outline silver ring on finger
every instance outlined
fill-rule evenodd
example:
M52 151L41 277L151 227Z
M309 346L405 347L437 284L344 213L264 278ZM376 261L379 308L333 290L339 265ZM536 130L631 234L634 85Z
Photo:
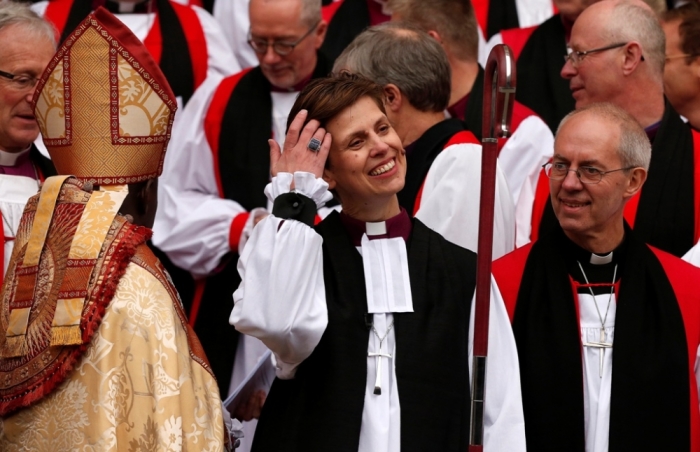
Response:
M313 152L317 153L320 151L322 142L318 139L314 137L308 142L307 148Z

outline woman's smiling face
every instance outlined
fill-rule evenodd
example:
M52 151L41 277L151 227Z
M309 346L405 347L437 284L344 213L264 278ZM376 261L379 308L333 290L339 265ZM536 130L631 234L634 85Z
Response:
M335 190L345 210L351 213L379 207L384 203L388 203L405 186L406 162L405 153L400 140L387 118L372 98L364 96L326 123L326 130L332 135L332 143L327 168L324 173L324 179L329 183L330 189Z

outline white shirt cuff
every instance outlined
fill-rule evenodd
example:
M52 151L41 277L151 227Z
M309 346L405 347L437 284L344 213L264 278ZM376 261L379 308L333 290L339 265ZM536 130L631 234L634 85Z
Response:
M298 171L293 174L289 173L278 173L265 188L265 193L270 202L274 202L277 196L287 193L291 191L291 184L293 180L295 188L293 191L311 198L316 204L318 209L333 198L332 194L328 190L328 185L322 178L317 178L311 173Z

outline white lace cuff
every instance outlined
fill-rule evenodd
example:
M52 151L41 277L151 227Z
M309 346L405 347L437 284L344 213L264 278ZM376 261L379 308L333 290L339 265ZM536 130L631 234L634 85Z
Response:
M308 197L315 201L317 208L321 207L327 202L331 200L333 196L328 190L328 185L322 178L317 178L311 173L298 171L293 174L289 173L278 173L265 188L265 193L270 202L274 202L277 196L292 191L290 188L293 179L295 188L293 191Z

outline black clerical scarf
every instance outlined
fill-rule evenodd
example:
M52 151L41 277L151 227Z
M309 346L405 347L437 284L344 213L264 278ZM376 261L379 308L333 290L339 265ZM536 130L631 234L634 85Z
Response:
M484 77L485 71L479 64L478 72L468 99L465 110L464 121L466 128L474 134L478 140L482 139L483 98Z
M694 173L695 165L693 135L689 126L684 122L667 101L660 127L652 145L651 161L647 180L642 188L634 221L635 235L642 241L679 257L683 255L695 245L695 186ZM558 225L551 203L551 199L547 199L539 228L539 237L543 236Z
M404 188L398 194L399 204L409 212L413 212L417 196L433 162L453 135L464 130L465 126L460 120L453 118L444 120L428 129L420 138L410 145L410 151L407 150L407 169Z
M569 88L569 81L561 77L560 73L564 63L564 58L567 54L565 29L562 23L561 16L557 14L541 24L532 34L525 45L516 63L518 87L515 99L531 109L541 117L554 133L563 117L575 109L575 102Z
M218 149L213 149L218 155L218 170L222 184L224 197L237 201L247 210L265 206L267 202L263 190L270 180L270 169L269 146L267 140L271 138L272 124L272 110L271 85L258 66L242 76L233 89L227 104L221 123ZM316 66L311 79L327 76L331 69L325 57L319 53Z
M475 282L475 254L450 243L417 220L413 220L413 229L407 245L409 271L414 313L393 313L397 352L395 360L401 410L401 451L420 452L428 451L455 452L467 450L470 406L468 361L469 317ZM328 312L328 325L319 344L311 355L299 366L294 380L274 380L257 427L253 451L296 452L358 452L367 375L367 353L370 330L367 321L367 301L362 260L338 214L334 212L315 228L323 238L324 279Z
M337 58L342 52L354 39L358 35L363 31L370 26L370 15L366 0L342 0L343 2L338 8L329 24L324 41L321 48L321 52L327 57L331 67Z
M504 30L514 28L519 28L519 20L515 0L488 0L489 2L488 17L486 29L486 39L488 40L494 35Z
M155 4L153 10L157 10L162 40L162 52L159 64L175 95L182 97L184 105L188 102L195 89L193 65L186 34L174 9L169 0L153 0ZM66 23L61 32L61 43L65 40L73 31L94 9L94 0L72 0Z
M57 174L56 170L51 160L40 153L36 146L32 143L29 154L30 159L37 169L39 174L40 179L43 180L49 177L54 176Z
M609 451L690 451L691 408L697 412L697 396L691 397L691 371L688 348L692 342L697 350L697 338L686 341L686 331L679 303L659 256L640 241L627 226L618 272L621 276L615 324L609 443ZM494 273L508 305L516 297L514 306L509 306L519 356L528 451L585 451L583 380L580 328L569 269L575 264L576 254L569 251L574 246L559 227L532 244L506 256L494 264ZM520 273L522 277L515 296L512 285Z

